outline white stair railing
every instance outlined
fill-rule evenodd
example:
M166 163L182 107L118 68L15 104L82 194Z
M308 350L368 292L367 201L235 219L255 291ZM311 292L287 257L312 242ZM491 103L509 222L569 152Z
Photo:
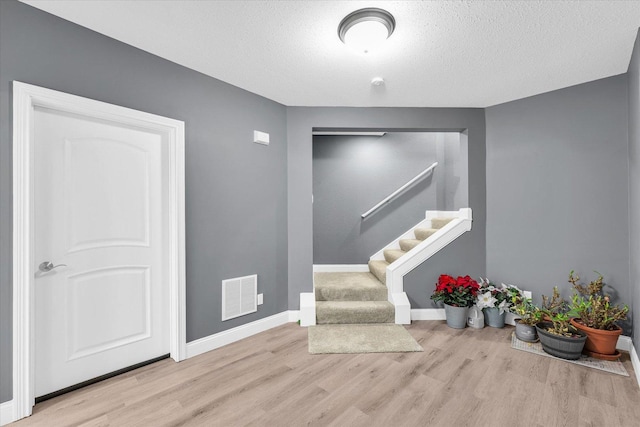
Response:
M366 212L361 215L361 218L364 219L392 200L414 184L432 172L439 163L435 162L430 166L421 172L405 184L400 187Z
M415 239L414 228L431 228L431 220L435 218L454 218L450 222L395 261L386 267L386 284L388 291L388 301L394 305L395 311L395 324L411 324L410 314L411 310L410 303L406 294L403 289L404 276L466 232L471 230L472 224L472 210L468 208L463 208L457 211L427 211L423 220L372 256L369 260L384 260L384 249L400 249L399 240L404 239ZM300 293L300 321L301 326L315 325L315 293ZM338 271L342 272L351 271L357 272L368 271L367 264L361 265L338 265L314 266L314 272L320 266L323 272Z
M370 260L384 260L384 249L400 249L399 240L404 239L415 239L413 229L418 228L430 228L432 218L455 218L443 227L392 263L386 267L386 284L388 291L388 300L396 306L396 323L405 324L410 324L410 307L407 307L408 299L403 289L403 277L466 232L471 230L472 224L472 210L468 208L463 208L457 211L427 211L424 220L387 245L371 257Z

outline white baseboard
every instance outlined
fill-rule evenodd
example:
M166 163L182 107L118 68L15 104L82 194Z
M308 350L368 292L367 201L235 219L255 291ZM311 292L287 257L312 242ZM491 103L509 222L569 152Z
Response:
M290 310L286 313L288 313L288 322L293 323L298 322L300 319L300 311L298 310Z
M1 403L0 404L0 427L13 422L18 420L15 417L13 400Z
M186 344L186 359L190 358L221 347L251 336L288 323L297 321L296 312L286 311L243 325L190 342Z
M331 265L329 264L317 265L313 264L313 272L369 272L369 268L367 264L352 264L354 265L345 264Z
M446 320L445 310L443 309L411 309L411 320Z
M631 344L630 356L638 385L640 386L640 360L636 351L635 347ZM628 340L631 341L631 339Z
M617 350L621 350L629 352L631 352L633 345L631 337L622 335L620 335L617 342L616 347Z

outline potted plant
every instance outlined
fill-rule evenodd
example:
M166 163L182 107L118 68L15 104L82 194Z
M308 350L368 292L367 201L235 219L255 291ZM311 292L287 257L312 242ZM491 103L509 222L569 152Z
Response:
M543 295L542 314L545 320L536 324L536 329L544 351L554 356L570 360L575 360L580 358L586 339L586 334L574 328L570 323L570 317L567 311L567 302L561 297L557 287L554 287L553 296L549 298Z
M466 327L467 317L467 309L472 305L475 300L479 286L477 282L469 276L459 276L455 278L449 275L441 275L434 291L431 297L432 300L443 303L445 308L446 318L447 323L449 327L460 329Z
M476 306L482 309L485 317L485 324L492 327L500 328L504 327L506 313L511 305L515 294L521 295L521 291L514 286L502 284L499 286L494 285L490 280L481 278L476 302Z
M509 309L506 313L505 320L505 324L509 324L516 325L516 320L519 316L512 309L523 302L525 298L524 292L514 285L503 285L507 287L508 300L510 304Z
M510 311L518 317L515 321L515 329L516 337L521 340L527 342L534 342L538 341L537 331L535 326L542 320L542 311L533 303L531 298L524 298L518 303L511 306Z
M572 269L569 275L569 281L573 286L575 292L570 305L570 314L576 318L571 318L571 323L575 328L584 332L587 336L584 352L590 356L601 359L610 360L617 360L621 355L616 349L618 338L622 332L622 328L618 326L616 322L626 319L629 310L627 306L611 305L610 297L603 294L603 276L597 272L598 278L587 285L579 284L580 278Z

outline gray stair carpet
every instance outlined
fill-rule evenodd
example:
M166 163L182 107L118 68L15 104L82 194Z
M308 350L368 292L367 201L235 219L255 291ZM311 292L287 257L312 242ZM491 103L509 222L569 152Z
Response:
M386 325L395 323L395 308L388 300L388 291L386 285L386 268L452 220L452 218L439 218L430 220L432 228L414 228L415 239L403 239L399 241L400 249L384 249L384 260L372 260L368 262L369 272L346 272L314 273L314 284L316 304L316 324L324 329L310 329L309 334L310 352L315 353L330 352L353 352L353 349L311 351L312 345L312 331L314 331L313 346L330 338L335 342L348 341L352 338L338 338L340 337L359 337L362 343L358 352L381 351L420 351L421 347L414 342L418 349L410 342L409 349L399 350L394 347L383 346L379 343L374 345L372 351L368 346L376 341L384 342L385 340L373 339L382 332L366 328L362 329L364 325ZM401 332L396 336L393 329L384 329L401 341ZM343 329L326 329L331 327Z
M329 273L314 273L315 295L316 301L387 301L387 288L371 272L353 272L349 273L339 272L331 272Z
M309 341L308 347L311 354L343 353L422 352L422 348L402 325L390 324L373 324L355 325L324 325L310 326L308 331Z
M370 271L381 283L386 284L386 267L390 264L384 260L372 260L368 262L368 266Z
M406 252L410 251L412 249L422 242L422 240L416 239L399 239L399 244L402 250Z
M455 218L435 218L431 220L431 228L415 228L413 231L415 239L400 239L399 242L400 249L385 249L383 253L385 260L375 260L369 262L369 269L382 283L386 283L386 267L403 256L409 251L437 232L441 228L454 219Z
M388 291L386 286L377 279L375 275L370 272L342 272L320 273L316 272L314 276L314 282L316 305L316 324L374 324L395 323L395 308L388 300Z
M317 324L353 324L376 323L394 323L395 319L395 308L391 303L386 301L316 301L316 316Z

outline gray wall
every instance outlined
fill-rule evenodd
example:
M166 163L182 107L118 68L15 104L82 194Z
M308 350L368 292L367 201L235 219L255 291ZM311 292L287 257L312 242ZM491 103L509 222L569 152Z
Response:
M437 209L437 182L431 174L386 205L363 220L360 215L436 161L438 152L438 135L443 146L443 133L387 133L382 136L314 136L313 141L313 226L314 264L365 264L372 254L423 218L425 209Z
M628 173L627 76L620 75L492 107L486 109L487 139L487 275L493 280L516 284L539 295L550 293L553 286L558 284L569 297L568 272L573 269L584 278L594 278L596 270L603 274L610 293L617 296L616 301L631 304L631 289L629 277L628 194ZM625 333L631 331L627 323Z
M11 399L11 327L11 208L11 81L16 80L186 121L186 168L187 340L191 341L251 321L287 310L287 259L286 108L281 105L162 59L18 2L1 0L0 5L0 175L0 313L0 403ZM222 323L220 309L221 280L256 273L259 278L259 292L264 292L264 303L256 313ZM251 143L254 129L270 133L271 145L267 147Z
M633 297L632 304L635 313L640 313L640 32L638 32L628 72L629 116L629 210L630 266L630 274ZM640 355L640 314L635 314L633 318L633 340L636 351Z
M468 173L469 187L468 191L469 205L473 210L474 221L472 230L405 277L405 289L414 308L432 307L429 297L439 274L445 273L456 274L485 275L485 126L483 109L428 108L342 108L320 107L287 107L288 168L289 260L289 309L299 308L299 293L312 291L313 237L313 209L311 197L313 189L312 168L312 129L316 129L408 131L414 132L437 131L462 131L466 129L468 145L469 169Z

